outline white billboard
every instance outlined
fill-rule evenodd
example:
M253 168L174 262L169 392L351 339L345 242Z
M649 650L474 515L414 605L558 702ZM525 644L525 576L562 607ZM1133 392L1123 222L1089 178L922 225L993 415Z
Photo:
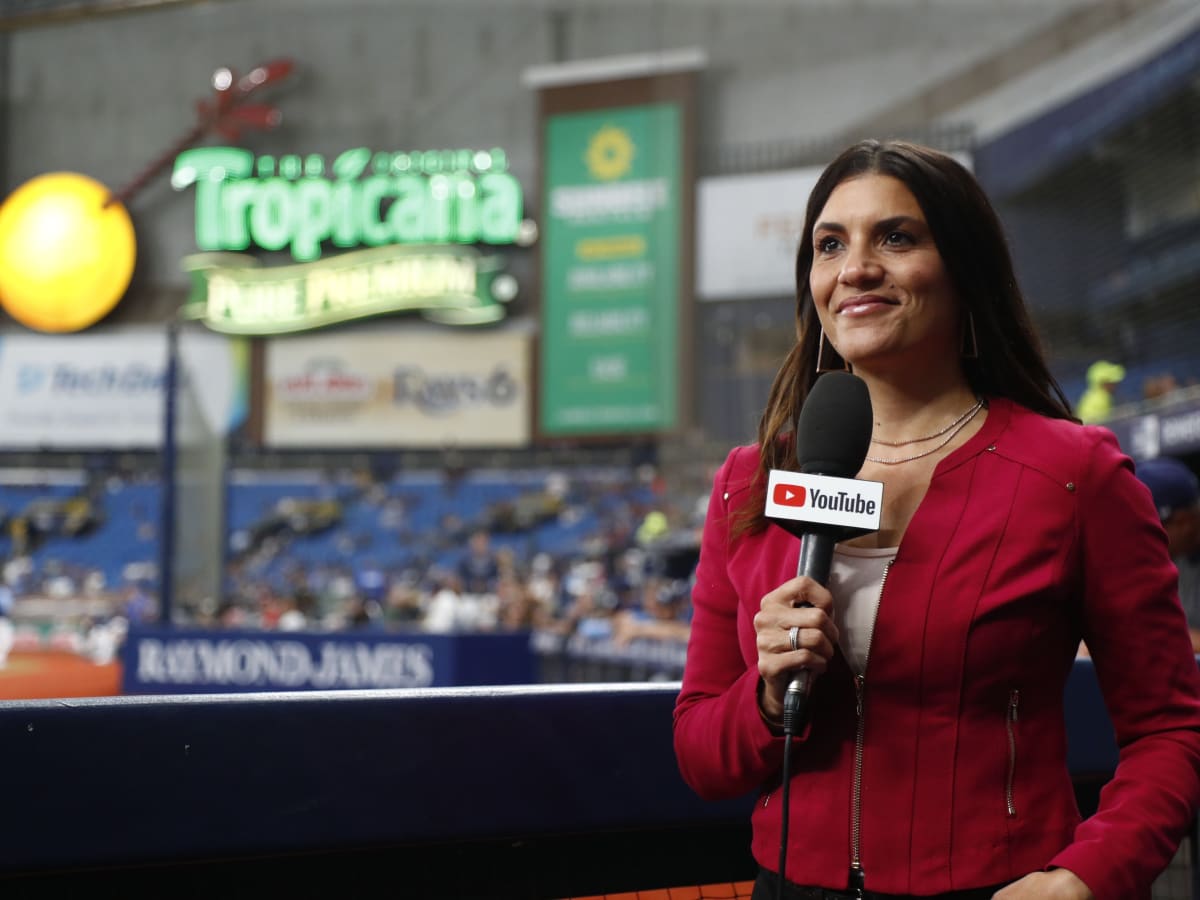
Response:
M812 167L765 173L700 179L698 184L697 205L698 247L696 257L696 289L701 300L749 299L759 297L792 296L794 292L794 262L808 197L823 167Z
M530 441L530 334L521 330L447 331L410 326L329 332L270 339L265 353L264 443L279 447L393 447L416 448L525 446Z
M142 327L61 335L15 333L0 336L0 447L7 449L131 449L160 447L163 437L167 351L166 328ZM239 422L245 411L246 378L243 343L221 335L191 330L180 338L181 351L188 361L180 370L204 375L192 380L202 412L210 428L223 432Z
M809 196L823 169L824 165L752 174L703 178L697 185L697 217L696 292L699 299L711 301L795 296L795 259ZM970 170L973 166L972 155L963 151L949 154Z

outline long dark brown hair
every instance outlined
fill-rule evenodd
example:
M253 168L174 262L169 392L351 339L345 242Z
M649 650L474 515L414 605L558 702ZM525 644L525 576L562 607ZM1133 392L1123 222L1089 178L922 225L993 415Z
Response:
M961 360L968 383L978 396L1007 398L1034 411L1053 418L1074 419L1069 402L1049 370L1017 281L1005 234L992 205L973 175L952 157L927 147L903 141L864 140L844 150L823 172L810 194L796 259L796 342L775 377L758 429L760 460L753 500L745 505L736 531L764 528L763 499L769 469L796 469L791 433L802 405L815 381L821 330L808 281L813 258L812 230L832 191L845 180L868 174L890 175L904 183L917 200L961 304L964 319L969 311L973 323L978 357Z

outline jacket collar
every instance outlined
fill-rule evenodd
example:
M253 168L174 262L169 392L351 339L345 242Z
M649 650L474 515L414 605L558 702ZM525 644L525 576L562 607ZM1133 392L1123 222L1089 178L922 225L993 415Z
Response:
M1016 405L1010 400L999 397L987 397L987 418L978 432L939 462L934 471L934 476L951 470L976 457L981 453L995 448L997 442L1008 427Z

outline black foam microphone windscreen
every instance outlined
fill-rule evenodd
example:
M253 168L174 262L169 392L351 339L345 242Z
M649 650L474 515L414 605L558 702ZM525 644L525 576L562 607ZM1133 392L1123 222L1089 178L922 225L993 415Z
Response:
M868 388L862 379L848 372L835 371L826 373L817 379L802 407L796 426L796 453L801 473L853 478L861 468L869 449L873 426L873 415Z

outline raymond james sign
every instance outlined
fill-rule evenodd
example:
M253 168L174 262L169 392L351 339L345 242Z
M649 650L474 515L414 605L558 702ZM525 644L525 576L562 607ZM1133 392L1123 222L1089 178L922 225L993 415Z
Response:
M190 629L132 630L122 648L123 693L220 692L432 687L532 683L535 675L528 634L474 635L440 635L412 633L190 631ZM472 659L486 659L486 666L472 665ZM486 647L477 646L480 639L488 641Z

